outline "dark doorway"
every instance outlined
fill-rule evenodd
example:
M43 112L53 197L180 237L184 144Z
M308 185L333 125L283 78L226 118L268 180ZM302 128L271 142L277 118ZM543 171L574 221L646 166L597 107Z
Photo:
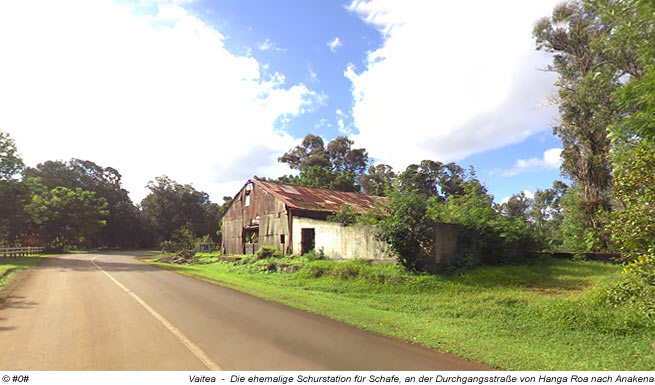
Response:
M301 254L304 254L314 249L315 247L315 230L312 228L302 228L301 231Z
M258 238L259 232L259 227L250 227L243 230L243 254L255 254L256 250L258 250L259 246Z

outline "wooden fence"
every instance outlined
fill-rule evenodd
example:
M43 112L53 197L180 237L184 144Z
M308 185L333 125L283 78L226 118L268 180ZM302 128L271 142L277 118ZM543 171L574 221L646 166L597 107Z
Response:
M0 254L4 257L14 257L32 255L43 253L44 249L43 247L11 247L9 248L0 248Z

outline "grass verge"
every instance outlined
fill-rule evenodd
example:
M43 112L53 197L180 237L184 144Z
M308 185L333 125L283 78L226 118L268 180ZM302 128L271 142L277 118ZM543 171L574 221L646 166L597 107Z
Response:
M11 257L0 257L0 291L4 288L19 271L31 268L37 265L38 263L44 256L39 255L35 256Z
M651 320L645 319L629 308L613 307L605 301L607 288L619 279L621 267L597 262L544 259L528 265L483 268L441 276L410 273L395 265L374 265L361 261L342 262L326 261L310 261L303 258L246 259L239 262L211 261L212 257L204 256L200 264L184 265L161 263L153 259L145 261L167 269L213 282L261 297L320 314L358 327L452 353L499 368L513 370L655 370L655 331Z

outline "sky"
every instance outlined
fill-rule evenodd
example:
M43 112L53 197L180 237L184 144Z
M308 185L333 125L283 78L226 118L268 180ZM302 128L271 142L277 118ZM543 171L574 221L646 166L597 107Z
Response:
M498 203L523 190L528 196L559 179L561 141L551 131L558 122L557 106L553 104L555 74L544 71L552 57L536 50L531 33L536 20L549 14L560 0L523 1L349 0L345 1L255 0L85 0L37 1L7 0L0 2L0 131L9 132L26 164L32 167L47 160L85 159L119 171L134 203L138 203L148 194L146 183L161 175L208 193L213 202L221 202L223 196L233 196L249 178L256 176L277 177L292 171L276 159L299 143L308 132L320 136L327 142L342 134L353 140L356 148L365 147L374 162L391 165L397 173L424 159L472 166Z

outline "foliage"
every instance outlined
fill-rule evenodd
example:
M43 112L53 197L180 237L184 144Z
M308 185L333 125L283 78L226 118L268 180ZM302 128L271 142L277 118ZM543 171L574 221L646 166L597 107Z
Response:
M471 179L461 184L465 193L454 197L445 202L431 205L429 209L429 213L432 219L437 222L456 223L463 225L463 229L459 236L461 253L460 261L455 263L465 267L472 267L482 264L493 265L511 263L519 263L527 260L531 252L538 250L541 246L530 224L522 217L514 217L504 216L494 207L493 198L489 195L476 179Z
M283 255L282 253L273 246L265 245L267 246L262 246L256 251L255 255L256 255L258 259L276 257L282 257Z
M619 113L610 96L620 85L619 79L623 73L606 48L607 38L611 25L602 22L594 9L576 1L561 4L554 9L551 18L541 19L533 29L538 49L554 54L553 63L548 69L558 73L560 124L554 128L554 133L562 139L562 172L573 180L574 190L570 191L568 202L575 207L577 223L569 223L568 229L577 231L578 246L585 245L587 250L604 250L608 248L608 235L604 234L603 221L598 218L610 209L611 174L609 162L610 141L607 136L607 129L616 122Z
M655 164L655 50L652 43L655 38L655 5L650 1L633 0L629 2L610 2L600 9L605 18L612 18L615 28L609 39L612 52L617 55L634 57L635 64L628 82L614 94L614 100L624 113L623 119L612 127L610 138L614 147L612 158L614 177L613 195L616 203L611 226L614 241L623 253L627 254L644 252L654 245L655 233L655 175L653 171Z
M303 258L310 261L320 260L324 260L328 258L327 257L322 247L319 250L313 249L302 255Z
M519 218L525 220L527 220L530 213L532 209L534 203L534 199L529 198L523 191L521 193L511 196L509 200L501 205L500 210L502 214L508 217L513 218Z
M645 317L651 318L655 317L655 247L652 247L648 254L643 254L638 257L623 270L624 276L622 280L608 291L607 298L610 303L617 306L627 306L635 308L639 313Z
M141 201L141 211L144 222L159 242L171 239L175 230L185 227L194 237L200 237L204 235L209 235L214 239L218 238L219 223L222 216L221 206L211 202L207 194L196 190L190 185L180 185L164 175L148 183L150 193Z
M42 243L49 244L54 248L60 250L67 246L75 246L92 247L101 227L105 226L108 213L106 199L96 196L95 192L79 188L71 189L64 187L59 187L48 189L34 180L34 188L31 202L26 206L25 210L30 216L32 221L37 227Z
M291 169L299 170L299 176L287 175L272 181L311 187L327 188L340 191L359 192L361 188L356 182L358 177L364 173L369 162L368 154L365 149L352 149L353 141L341 136L328 143L327 149L321 137L308 134L300 145L290 150L278 159L279 162L287 163Z
M606 23L611 23L613 27L612 33L608 37L607 49L613 56L621 58L622 68L628 79L624 86L618 89L613 96L616 104L623 113L621 122L611 128L611 138L615 145L634 139L655 140L655 73L655 48L652 43L655 39L655 4L649 0L611 1L591 1L589 7L593 6L599 12Z
M532 222L534 226L537 238L541 239L549 249L553 250L557 249L561 249L564 242L562 231L562 223L564 219L563 211L561 203L564 196L570 187L561 181L553 181L553 187L545 190L538 189L535 193L529 218Z
M24 209L31 199L30 192L26 184L16 180L11 179L7 180L0 180L0 247L5 246L19 245L19 244L36 246L35 239L31 235L28 226L29 218Z
M463 193L462 184L466 178L465 171L463 168L454 163L443 164L440 162L429 160L423 160L419 165L413 164L408 166L405 171L400 174L397 179L398 183L398 189L402 192L416 192L426 197L438 196L443 200Z
M474 171L467 177L459 166L451 166L447 169L457 171L451 174L440 174L441 167L438 162L424 161L421 166L410 167L399 177L400 183L399 191L392 194L387 210L390 214L380 220L380 237L398 257L401 264L409 269L421 271L443 270L445 266L436 266L432 260L435 237L434 233L437 222L462 224L462 229L459 235L459 248L461 252L454 265L469 268L484 264L518 263L525 260L529 254L541 246L531 226L526 219L527 212L517 216L505 216L495 207L492 196L487 193L486 189L475 177ZM443 196L437 191L444 191Z
M625 157L615 160L615 175L614 194L617 200L617 209L614 213L610 227L612 229L613 239L628 261L632 260L624 271L625 275L622 281L609 291L608 295L610 302L618 306L629 306L637 309L642 315L652 318L655 314L655 175L655 143L644 140L627 151Z
M0 131L0 182L8 180L21 171L24 166L23 162L17 152L15 141L7 133Z
M177 229L173 230L171 234L170 239L160 242L160 249L165 252L177 252L183 250L190 250L195 248L196 244L201 241L201 239L197 239L194 235L189 228L188 223Z
M431 268L430 258L434 241L434 230L435 222L428 213L428 202L423 195L413 192L403 195L395 192L391 197L388 208L390 215L380 221L379 225L380 231L380 237L398 257L398 262L406 268L412 270L424 271Z
M621 112L621 119L609 129L613 148L611 159L614 173L613 195L615 207L611 220L612 239L621 251L626 261L631 261L624 271L624 279L608 292L609 301L625 309L635 308L643 317L651 320L655 314L655 245L655 175L653 171L655 164L655 48L653 44L655 37L655 4L649 0L632 0L628 1L603 1L596 6L604 21L613 25L613 31L608 37L608 51L631 65L623 67L626 74L623 85L613 95L613 100Z
M111 167L103 167L87 160L73 159L67 162L57 161L48 161L39 164L33 168L27 168L24 172L24 179L33 178L38 178L44 186L50 189L61 187L72 189L80 188L89 191L93 191L97 197L104 198L107 202L109 213L106 226L100 229L93 246L128 247L142 246L143 236L143 229L138 210L133 204L121 182L122 176L117 170Z
M340 210L330 215L326 218L328 222L333 222L340 223L346 226L354 224L358 222L358 216L352 205L345 204L341 206Z
M362 187L364 193L369 195L380 196L386 196L392 190L396 174L392 171L392 167L385 164L379 164L374 166L369 166L367 173L359 176L358 180Z

